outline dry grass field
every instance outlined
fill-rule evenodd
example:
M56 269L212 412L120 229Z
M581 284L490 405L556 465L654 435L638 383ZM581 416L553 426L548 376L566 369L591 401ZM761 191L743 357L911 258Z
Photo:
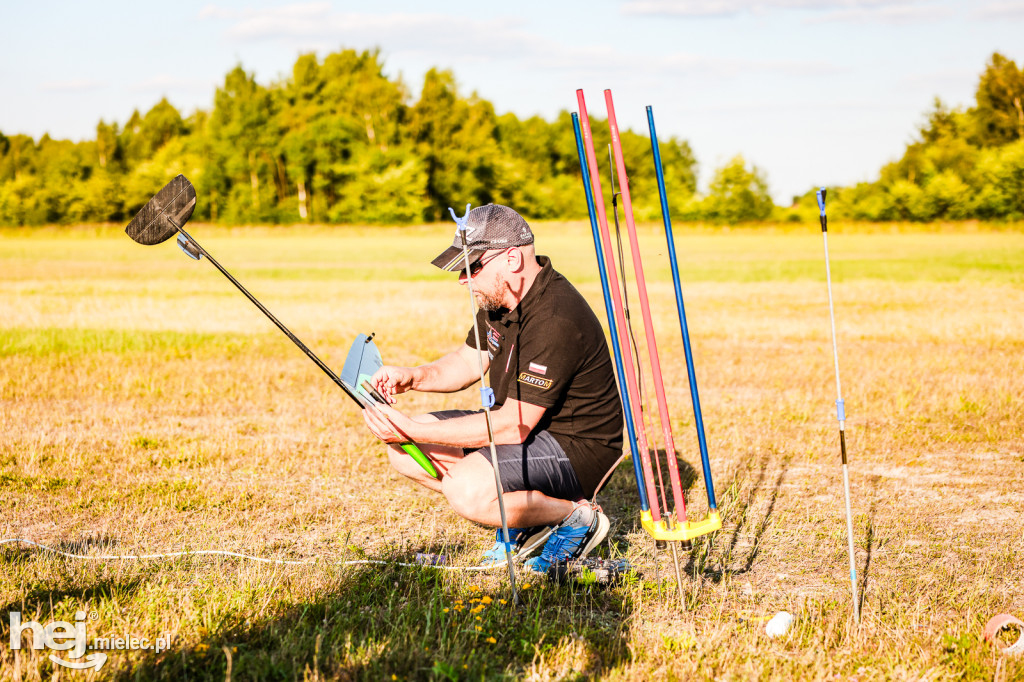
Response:
M814 226L715 231L681 227L676 236L712 465L724 527L682 556L686 594L677 597L670 561L640 530L635 488L628 459L599 498L613 524L601 555L628 558L638 571L619 585L561 584L523 576L524 607L511 608L506 575L399 566L421 552L445 553L453 565L471 565L492 536L395 475L350 401L209 264L186 259L173 244L139 247L114 227L0 231L0 539L23 538L79 555L124 555L218 549L310 564L271 564L220 556L111 560L65 559L25 544L0 545L0 679L288 679L806 679L869 680L1024 679L1024 659L1004 656L980 638L983 624L996 613L1024 614L1024 231L935 225L931 231L835 224L830 239L863 619L852 624L831 344L820 231ZM373 332L387 363L425 362L460 344L470 323L468 296L428 262L452 237L450 225L403 229L221 228L194 224L191 233L322 358L339 370L354 335ZM664 241L654 226L644 227L642 240L680 462L689 479L692 514L707 509ZM99 672L57 668L42 650L9 647L8 611L39 621L70 620L86 611L89 636L171 637L168 651L113 651ZM535 225L539 246L604 315L588 224ZM399 407L411 412L477 405L475 390L458 395L406 395ZM783 609L797 617L788 634L771 640L763 619Z

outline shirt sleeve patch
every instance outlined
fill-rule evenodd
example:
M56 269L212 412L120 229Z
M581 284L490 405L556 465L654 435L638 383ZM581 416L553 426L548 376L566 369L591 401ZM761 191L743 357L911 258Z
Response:
M526 372L521 372L518 378L519 382L537 387L543 390L549 389L552 385L553 381L550 379L542 378Z

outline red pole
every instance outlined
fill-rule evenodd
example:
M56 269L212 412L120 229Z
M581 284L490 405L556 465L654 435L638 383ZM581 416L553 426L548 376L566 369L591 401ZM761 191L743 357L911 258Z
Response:
M666 456L675 507L680 522L686 522L685 498L682 493L674 443L653 323L651 315L642 262L634 220L631 199L618 128L614 110L611 90L604 90L613 151L630 243L633 262L651 365L662 430L667 449Z
M582 132L598 218L612 297L618 335L618 343L622 351L627 384L626 388L635 420L639 420L636 431L652 517L655 522L661 521L661 513L657 498L657 489L654 484L653 470L641 410L638 399L639 392L634 365L626 330L626 325L610 235L592 135L582 89L578 89L577 94Z

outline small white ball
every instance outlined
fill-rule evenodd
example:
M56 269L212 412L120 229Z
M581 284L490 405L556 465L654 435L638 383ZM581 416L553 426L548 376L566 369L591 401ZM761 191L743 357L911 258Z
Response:
M766 634L770 637L777 637L785 634L789 629L794 621L794 617L786 611L782 611L777 614L766 623L765 630Z

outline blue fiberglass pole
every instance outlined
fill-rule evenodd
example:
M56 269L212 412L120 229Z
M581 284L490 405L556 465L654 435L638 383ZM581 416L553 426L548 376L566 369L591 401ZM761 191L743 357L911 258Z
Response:
M612 340L612 346L618 379L620 395L624 408L626 425L637 487L642 511L648 511L650 507L646 487L644 483L642 467L629 397L626 393L626 383L621 350L615 340L618 336L607 273L605 269L605 260L597 220L594 200L578 114L572 112L572 119L588 209L592 230L606 311Z
M717 507L701 410L690 341L681 288L664 178L663 170L654 122L652 107L647 105L646 109L648 120L655 168L668 247L669 257L682 336L690 390L709 507L709 511L715 511Z

